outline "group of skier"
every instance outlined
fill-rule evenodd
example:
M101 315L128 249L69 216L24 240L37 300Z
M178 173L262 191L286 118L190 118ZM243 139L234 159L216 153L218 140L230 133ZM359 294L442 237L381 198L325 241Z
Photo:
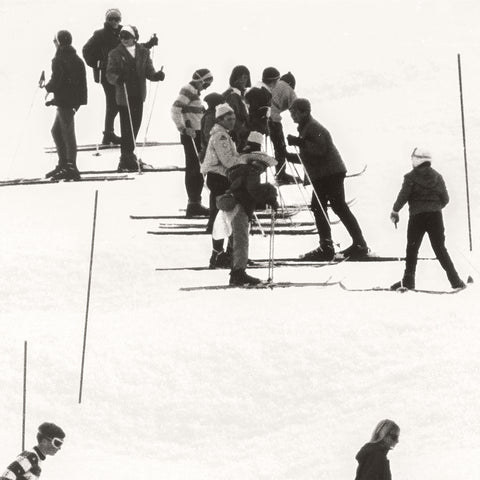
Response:
M300 178L286 173L286 162L302 164L306 180L312 187L311 207L319 237L319 245L299 258L305 261L332 261L336 257L328 212L330 206L352 238L352 244L342 251L343 257L354 259L368 255L369 249L359 224L346 202L344 185L347 169L327 129L313 117L308 99L296 97L295 78L291 72L282 75L274 66L263 69L261 82L252 86L249 69L241 64L233 68L227 89L222 93L211 93L205 97L207 111L200 94L212 85L213 75L208 68L197 69L188 83L180 91L171 108L171 116L179 133L185 156L185 186L188 199L185 217L209 216L207 231L214 233L219 199L230 199L219 204L229 206L228 215L221 215L232 233L226 247L218 234L212 239L211 268L231 268L230 282L235 285L255 285L261 281L245 273L246 262L233 259L248 257L248 225L253 216L255 207L269 205L277 209L276 191L273 185L260 187L260 174L267 167L275 166L277 186L301 182ZM95 81L101 84L105 93L106 107L102 144L121 144L121 153L118 171L138 171L145 167L135 155L135 141L141 124L146 93L146 81L164 81L164 70L155 71L148 49L158 44L155 33L146 44L138 44L138 30L132 25L120 25L121 13L117 8L106 11L104 27L96 31L83 48L84 61L93 69ZM404 184L392 212L391 220L398 221L398 211L406 202L410 204L406 269L403 279L391 287L413 288L418 250L424 234L428 233L435 253L454 288L465 287L455 269L444 244L444 230L441 211L449 200L441 174L431 168L431 157L417 148L412 155L413 171L405 177ZM52 131L58 154L58 165L45 176L55 179L77 180L81 177L76 165L76 146L74 117L80 106L87 103L86 68L72 46L72 36L67 30L60 30L55 37L56 54L52 62L52 77L44 87L55 96L48 104L57 105L57 111ZM288 110L298 127L298 136L284 136L280 114ZM210 193L209 208L200 203L205 179ZM268 136L272 141L275 158L266 155L264 146ZM115 135L113 125L118 112L120 117L121 137ZM294 150L287 152L287 144ZM244 176L240 182L239 171Z

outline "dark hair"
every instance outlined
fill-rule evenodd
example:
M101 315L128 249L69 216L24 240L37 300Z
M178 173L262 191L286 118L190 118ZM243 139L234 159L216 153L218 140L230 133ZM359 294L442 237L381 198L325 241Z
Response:
M66 30L60 30L56 35L56 39L61 46L70 46L72 43L72 36L70 32Z
M44 439L60 438L61 439L65 438L65 432L58 426L52 423L44 422L38 428L37 438L37 442L40 443Z
M289 110L297 110L301 112L307 113L311 113L311 105L308 99L302 98L296 98L292 103Z
M280 80L282 80L288 84L292 89L295 89L296 84L296 80L293 74L290 71L280 77Z
M247 75L248 77L246 88L250 88L251 86L250 70L245 66L243 65L238 65L233 68L229 80L229 84L231 87L235 87L235 85L238 79L243 75Z

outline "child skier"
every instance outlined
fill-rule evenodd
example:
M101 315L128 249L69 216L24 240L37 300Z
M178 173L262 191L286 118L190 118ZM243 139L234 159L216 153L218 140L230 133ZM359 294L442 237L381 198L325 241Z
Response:
M431 154L423 149L415 148L411 157L413 169L405 175L402 187L394 204L390 217L391 221L396 225L399 220L399 211L408 201L409 207L409 219L407 233L406 264L403 279L393 284L390 288L395 290L401 287L415 289L415 275L418 253L424 234L428 233L432 248L436 256L446 273L452 288L465 288L465 284L460 278L456 270L445 246L445 238L442 211L449 201L449 197L443 177L431 167Z

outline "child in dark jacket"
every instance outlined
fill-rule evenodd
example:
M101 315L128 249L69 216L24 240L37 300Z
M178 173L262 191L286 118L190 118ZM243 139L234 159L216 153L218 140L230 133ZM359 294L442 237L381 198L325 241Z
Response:
M428 233L432 248L436 256L446 273L452 288L465 288L465 284L460 278L456 270L445 246L445 237L442 210L449 202L449 197L443 177L431 167L431 156L429 152L423 149L415 148L411 156L413 169L405 175L402 187L394 204L390 217L395 226L399 220L399 211L408 201L410 213L407 232L406 264L403 279L391 286L392 291L402 287L409 289L415 289L415 276L418 253L424 234Z
M396 423L391 420L386 419L379 422L374 431L371 440L362 447L356 456L358 463L355 480L392 480L389 461L387 455L390 449L393 449L399 440L400 429Z

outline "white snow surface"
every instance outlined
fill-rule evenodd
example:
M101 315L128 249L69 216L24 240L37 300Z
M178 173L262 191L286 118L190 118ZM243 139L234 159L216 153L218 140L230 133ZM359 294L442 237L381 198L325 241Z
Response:
M206 265L210 252L209 236L153 236L145 233L158 227L158 220L130 220L129 215L177 214L186 204L182 172L138 175L131 181L0 187L0 327L1 411L0 471L21 451L23 348L28 341L26 447L34 444L37 425L46 420L60 424L68 435L60 453L43 464L42 479L63 479L151 477L161 479L353 479L356 466L354 457L380 419L391 418L401 426L400 444L389 454L394 479L478 479L480 474L479 373L477 302L478 282L454 295L378 292L346 292L337 286L262 290L180 291L181 287L228 283L228 271L155 271L156 267ZM148 136L150 140L177 141L177 135L169 116L170 103L196 67L209 66L215 75L212 91L224 91L232 66L243 62L250 67L254 83L268 64L297 75L297 94L311 98L314 116L329 129L351 173L369 163L365 175L346 181L347 198L358 198L353 208L372 250L384 255L404 255L407 213L405 208L397 231L388 218L414 146L429 147L450 191L451 203L444 211L448 248L462 278L479 278L478 250L480 121L480 59L477 37L478 3L464 1L268 2L244 2L242 17L230 17L223 2L196 2L117 2L126 23L137 24L145 41L156 30L161 42L154 55L155 66L165 65L166 81L159 85ZM40 176L54 166L55 156L42 153L52 143L49 132L54 111L43 106L43 93L34 87L42 69L49 73L53 33L60 28L71 29L77 51L102 22L104 11L113 5L103 1L5 1L0 4L4 37L16 40L0 72L0 83L3 100L1 179ZM320 268L275 268L275 281L341 281L353 288L387 286L402 277L403 262L350 263ZM77 136L79 144L99 141L103 123L103 94L89 73L89 105L78 111ZM474 253L469 251L456 53L462 53ZM84 332L95 190L98 203L82 402L78 398ZM422 261L418 265L417 287L449 291L449 284L438 262ZM316 236L276 236L275 256L296 256L316 246ZM141 158L157 166L183 164L183 152L179 146L139 149ZM98 157L79 152L80 170L115 168L119 152L109 151ZM268 257L268 239L252 236L250 258ZM334 239L343 247L350 245L343 226L333 226ZM295 187L281 187L287 204L302 199ZM154 84L145 105L143 140L155 93ZM287 113L284 133L296 133ZM427 238L420 255L433 255ZM267 270L252 270L251 274L266 278ZM244 14L256 6L256 17Z

